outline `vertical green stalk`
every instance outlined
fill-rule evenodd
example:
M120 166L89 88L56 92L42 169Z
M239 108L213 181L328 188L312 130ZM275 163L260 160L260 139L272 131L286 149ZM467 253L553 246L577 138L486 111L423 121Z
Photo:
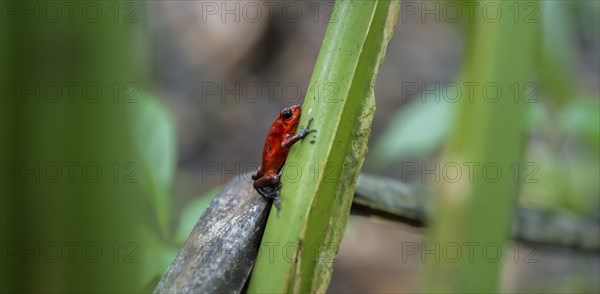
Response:
M127 23L114 9L124 9L125 5L115 2L60 1L2 1L0 30L1 140L0 159L2 166L11 170L3 174L0 197L0 241L9 248L0 265L0 292L133 292L137 285L137 274L140 270L140 247L134 234L143 215L136 193L136 184L124 183L124 165L134 160L127 142L127 109L136 105L123 103L123 86L136 81L132 63L134 23ZM132 262L125 262L125 249L136 249ZM85 13L84 6L89 8L89 18ZM137 8L138 2L127 2ZM128 241L132 248L123 248ZM66 13L73 8L73 14Z
M278 218L272 210L263 238L249 287L248 292L324 292L328 286L334 258L337 252L344 231L356 180L364 158L374 110L373 84L396 21L399 5L398 1L337 1L327 30L303 107L302 122L305 126L310 116L315 118L312 127L319 131L292 147L284 171L281 194L282 210ZM314 138L314 144L309 143Z
M436 217L432 225L428 242L422 256L426 259L426 278L424 288L425 292L460 292L467 293L498 292L500 268L507 251L506 247L510 232L516 201L517 181L514 175L523 167L515 164L521 159L526 132L523 90L531 69L537 23L526 23L522 12L514 13L515 2L491 1L481 1L478 7L492 6L502 11L503 15L496 17L491 14L493 9L483 10L477 16L467 62L468 66L461 84L463 94L457 121L449 143L445 150L441 164L458 164L462 169L462 175L457 183L442 180L437 192ZM470 86L473 91L466 91Z

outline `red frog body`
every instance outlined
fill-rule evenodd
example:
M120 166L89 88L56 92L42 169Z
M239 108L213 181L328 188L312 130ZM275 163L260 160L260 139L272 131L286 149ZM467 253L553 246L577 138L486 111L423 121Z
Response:
M309 130L312 119L311 117L306 128L301 127L300 132L294 136L294 133L298 125L301 114L301 108L298 104L283 109L273 123L266 138L263 149L261 166L253 173L252 178L254 181L253 186L261 196L267 199L274 199L274 203L279 212L280 207L277 193L280 187L280 176L281 170L286 160L291 146L307 136L312 132L316 132L316 130Z

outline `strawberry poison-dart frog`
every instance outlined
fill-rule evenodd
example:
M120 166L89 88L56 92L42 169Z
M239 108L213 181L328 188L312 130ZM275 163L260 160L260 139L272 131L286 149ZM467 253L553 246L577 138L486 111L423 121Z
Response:
M312 119L311 117L306 128L301 126L299 134L293 135L296 129L301 115L301 108L298 104L283 109L272 125L264 144L261 164L251 177L254 181L253 186L260 195L266 199L273 199L278 213L280 209L280 204L278 196L278 192L280 188L280 181L281 171L287 157L290 148L293 144L309 135L312 132L316 132L316 130L309 130Z

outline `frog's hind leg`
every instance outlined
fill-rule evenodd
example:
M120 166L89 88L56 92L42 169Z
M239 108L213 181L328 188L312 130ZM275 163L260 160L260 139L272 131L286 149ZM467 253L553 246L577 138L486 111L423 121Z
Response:
M270 199L275 198L271 195L276 191L280 190L276 187L280 185L280 174L276 174L272 172L273 173L266 174L259 178L254 181L253 186L261 196L265 198Z
M257 192L264 198L268 200L272 199L277 211L278 216L281 208L279 197L279 192L281 188L280 178L282 173L282 169L280 169L276 175L266 175L256 180L253 185Z
M255 188L256 190L263 198L268 199L272 199L276 198L278 193L279 189L275 187L265 186L267 187L257 187Z
M267 200L273 200L273 203L277 210L277 216L279 216L279 213L281 209L281 203L279 197L279 191L281 187L280 183L276 186L270 187L257 187L256 189L259 194L264 198Z

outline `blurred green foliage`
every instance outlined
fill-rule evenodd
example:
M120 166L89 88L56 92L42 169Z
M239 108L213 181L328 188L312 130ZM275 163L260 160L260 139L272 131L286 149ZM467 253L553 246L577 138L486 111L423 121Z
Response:
M151 289L173 259L181 243L175 239L175 229L181 221L172 210L172 186L176 162L176 137L173 119L157 97L144 89L147 83L140 79L137 62L148 62L134 58L142 48L133 42L140 15L125 14L121 9L143 7L135 2L53 2L48 5L100 8L101 17L93 21L79 16L63 17L56 22L36 21L35 8L43 5L38 1L28 2L2 1L2 14L0 30L0 81L2 86L0 155L3 169L0 202L2 254L0 292L134 292ZM203 203L191 202L193 212L198 218L208 198L202 198ZM188 211L178 234L183 236L191 220ZM31 15L20 14L20 5L29 5ZM128 22L118 16L130 17Z
M71 21L66 17L51 25L43 21L23 20L20 16L3 18L0 30L0 81L3 88L1 108L1 148L0 155L3 166L14 164L19 167L4 178L0 190L1 239L3 247L10 246L0 265L2 274L0 284L0 292L88 292L92 289L99 292L130 292L139 290L141 268L148 257L143 254L146 249L137 232L144 222L144 210L139 208L144 199L137 191L136 184L145 182L135 171L134 154L126 140L131 134L128 130L127 111L137 105L125 103L120 99L124 83L136 81L135 71L129 62L135 49L130 40L134 31L131 25L116 22L107 17L91 23L79 18ZM63 91L54 96L42 90L50 85ZM101 8L108 10L111 3L100 3ZM2 1L2 9L8 7L8 1ZM74 6L86 3L73 1Z
M167 110L158 102L158 98L142 91L139 103L129 116L131 120L130 124L131 142L135 152L139 159L137 160L144 178L144 193L149 199L156 216L156 220L164 239L170 238L169 227L171 218L171 185L174 179L176 158L176 137L174 123Z
M522 162L532 162L537 164L536 170L529 170L538 182L524 182L520 195L523 202L555 209L566 209L583 214L597 214L600 186L595 179L599 178L600 144L600 93L581 91L581 58L578 38L583 38L591 48L600 49L600 36L598 2L590 1L545 1L540 3L541 17L540 43L536 48L536 66L531 87L525 89L525 94L531 103L527 103L528 113L527 117L529 144ZM448 92L437 91L435 95L427 94L410 101L395 114L381 135L375 139L374 147L369 153L365 162L366 170L380 173L396 163L417 158L436 157L453 123L456 103L450 103L448 97L456 97L452 87L441 86Z
M527 46L534 43L501 38L502 28L487 27L488 31L481 33L480 25L467 25L467 61L471 60L471 69L463 67L460 72L478 81L492 72L499 74L491 80L497 82L511 75L516 79L522 74L516 70L525 60L516 61L523 55L534 56L535 66L533 74L528 71L522 82L529 86L521 93L528 103L520 104L526 109L527 129L523 154L513 161L521 163L517 189L521 202L555 210L568 210L583 216L598 216L600 184L600 96L596 89L592 92L585 90L586 69L582 62L597 55L600 45L599 10L597 1L544 1L539 3L541 24L535 47ZM433 98L418 97L399 110L375 144L364 165L372 171L383 171L403 161L420 160L424 162L438 157L446 138L455 143L446 154L446 159L456 158L457 154L468 155L463 161L476 159L497 162L514 142L506 138L511 131L518 131L518 127L505 121L503 126L494 121L494 113L502 111L509 120L519 120L518 109L509 110L500 105L488 112L474 105L465 106L459 116L452 115L455 106L443 99L454 95L443 96L439 91ZM463 240L472 241L487 241L495 230L491 224L508 223L499 212L505 206L498 203L498 198L514 196L507 190L501 195L495 194L501 186L489 184L487 191L477 178L469 187L481 184L477 194L458 184L441 183L447 188L441 190L439 197L453 197L452 201L438 203L442 212L435 222L431 242L446 242ZM425 284L428 291L496 291L493 272L487 264L477 262L461 267L443 262L430 265ZM497 43L492 50L500 58L508 49L516 53L499 62L493 58L474 60L476 55L489 48L483 43L490 44ZM482 139L474 141L466 140L481 126L489 126L498 125L493 134L478 134ZM466 202L461 209L459 200L470 195L485 200ZM515 31L523 32L528 24L515 25ZM513 72L497 70L505 65L513 66ZM456 136L462 131L461 137L451 137L450 126L454 126ZM519 43L519 53L512 47L515 42ZM527 50L535 50L534 55L527 55ZM573 285L569 291L583 288ZM433 181L420 184L437 185ZM488 144L482 150L477 147ZM589 50L579 44L586 44ZM450 196L451 191L458 195Z
M370 172L375 172L380 171L392 163L403 158L427 156L436 150L447 136L450 130L450 123L453 119L456 103L449 103L441 93L437 92L435 96L428 99L425 97L421 97L413 101L408 105L398 111L388 124L385 131L380 137L372 151L368 155L365 169Z

